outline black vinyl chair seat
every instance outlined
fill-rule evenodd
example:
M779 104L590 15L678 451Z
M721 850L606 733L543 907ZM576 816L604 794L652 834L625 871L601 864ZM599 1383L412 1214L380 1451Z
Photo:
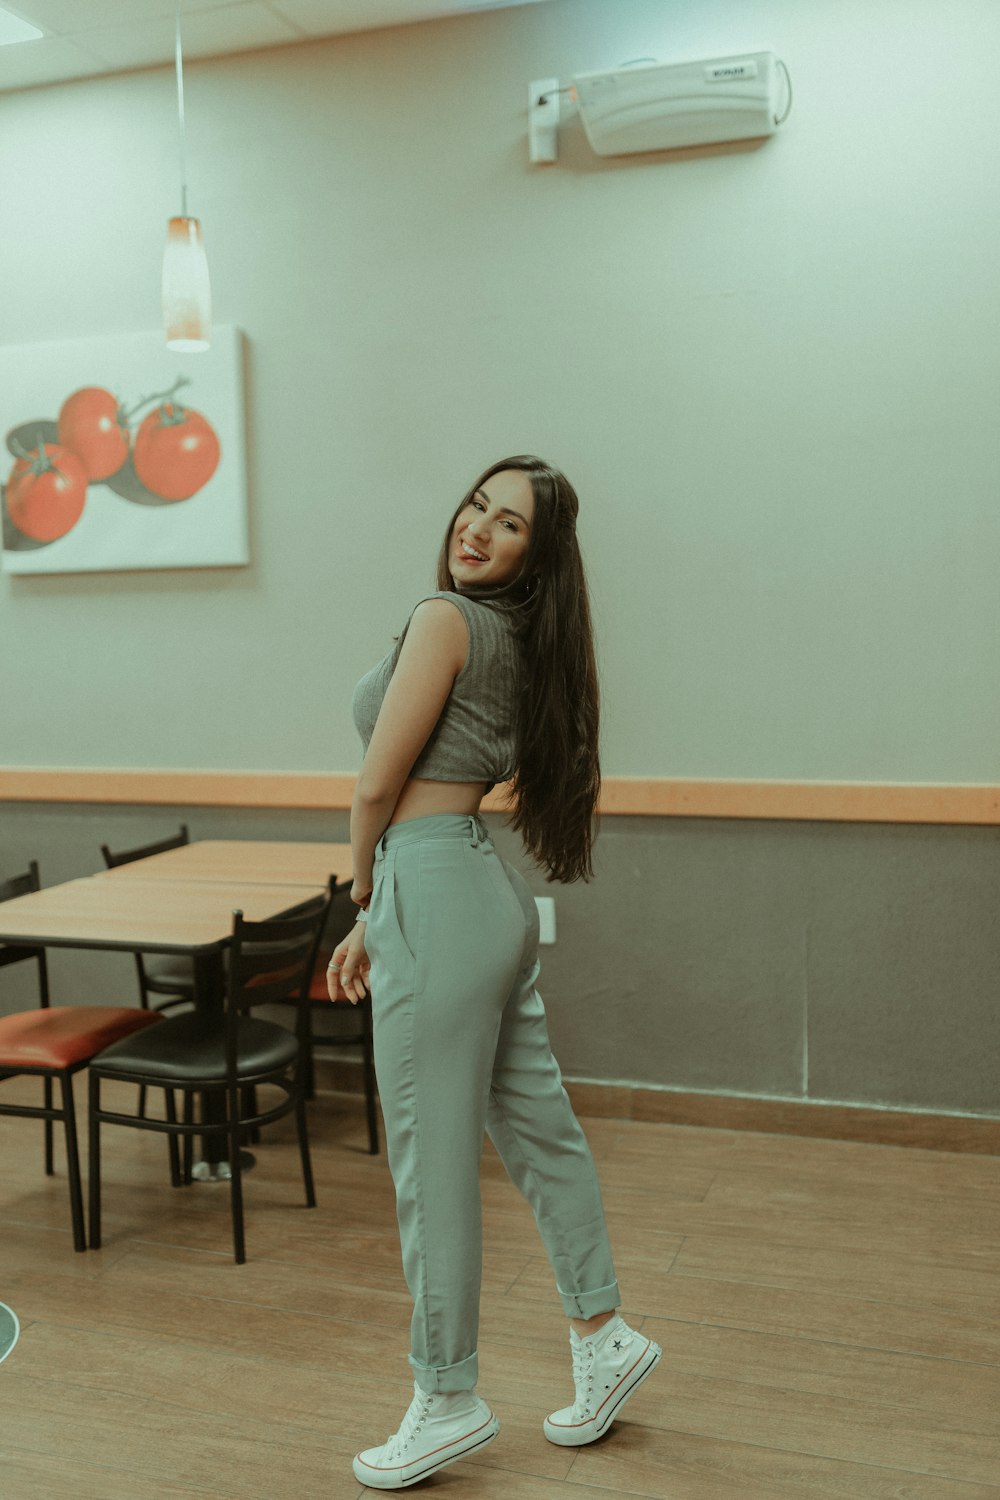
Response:
M226 1082L225 1033L218 1029L207 1029L201 1017L193 1012L164 1020L160 1025L115 1044L101 1052L100 1069L103 1075L128 1077L131 1081L142 1075L150 1084L182 1083L194 1078L206 1085ZM284 1026L254 1017L240 1018L237 1027L237 1075L241 1082L290 1066L295 1060L299 1049L296 1034Z

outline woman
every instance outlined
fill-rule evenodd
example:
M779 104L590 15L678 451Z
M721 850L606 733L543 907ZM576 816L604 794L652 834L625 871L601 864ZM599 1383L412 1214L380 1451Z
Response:
M438 564L438 592L417 603L393 651L358 683L352 706L366 752L352 807L351 836L358 923L333 954L330 995L359 1001L371 985L377 1075L407 1283L414 1301L410 1358L415 1395L396 1434L354 1458L355 1477L372 1488L402 1488L482 1448L499 1433L497 1417L475 1392L482 1247L479 1169L485 1127L513 1180L533 1208L570 1328L576 1402L545 1419L543 1433L553 1443L572 1447L595 1440L658 1362L662 1351L615 1316L620 1301L593 1161L550 1049L543 1006L537 991L538 910L521 875L497 855L477 809L492 785L513 781L513 825L550 880L590 878L593 818L599 789L597 680L585 577L575 533L578 498L562 473L537 459L521 455L494 464L472 486L448 526Z

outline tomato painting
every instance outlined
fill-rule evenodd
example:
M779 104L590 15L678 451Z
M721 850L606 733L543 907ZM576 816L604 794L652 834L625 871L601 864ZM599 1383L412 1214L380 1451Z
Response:
M63 402L58 419L59 443L73 452L81 459L89 481L103 480L116 473L126 461L129 451L129 433L126 414L112 393L100 387L84 387L74 392Z
M161 405L143 420L135 437L133 456L135 471L141 482L156 495L169 500L182 500L190 497L205 485L215 471L220 459L220 444L214 429L202 414L191 408L168 402Z
M87 475L81 459L69 449L58 444L40 442L36 449L18 458L11 471L6 490L6 504L11 520L20 532L36 541L48 542L63 536L74 527L83 512L87 491Z
M0 346L0 569L10 574L67 574L138 569L212 568L245 565L249 561L243 395L245 352L242 330L224 326L213 330L212 348L206 356L180 361L165 349L159 330Z

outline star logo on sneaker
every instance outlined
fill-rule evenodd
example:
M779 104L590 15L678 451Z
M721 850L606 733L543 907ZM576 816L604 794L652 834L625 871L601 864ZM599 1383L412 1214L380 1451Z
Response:
M620 1351L622 1347L622 1342L619 1340L614 1340L613 1346L616 1350Z

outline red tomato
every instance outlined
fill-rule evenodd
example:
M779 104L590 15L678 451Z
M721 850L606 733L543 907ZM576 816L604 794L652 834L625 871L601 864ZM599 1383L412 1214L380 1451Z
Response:
M63 536L75 525L83 511L87 489L87 477L82 461L70 450L59 444L43 444L15 462L7 484L6 503L10 518L19 531L37 541L48 542Z
M146 487L165 500L182 500L190 497L210 479L220 460L220 445L216 433L205 417L193 409L166 403L143 419L135 438L133 460L136 473Z
M59 444L72 450L82 461L89 480L102 480L115 474L127 460L129 448L129 433L124 413L112 393L102 388L88 387L73 392L62 405L58 419Z

